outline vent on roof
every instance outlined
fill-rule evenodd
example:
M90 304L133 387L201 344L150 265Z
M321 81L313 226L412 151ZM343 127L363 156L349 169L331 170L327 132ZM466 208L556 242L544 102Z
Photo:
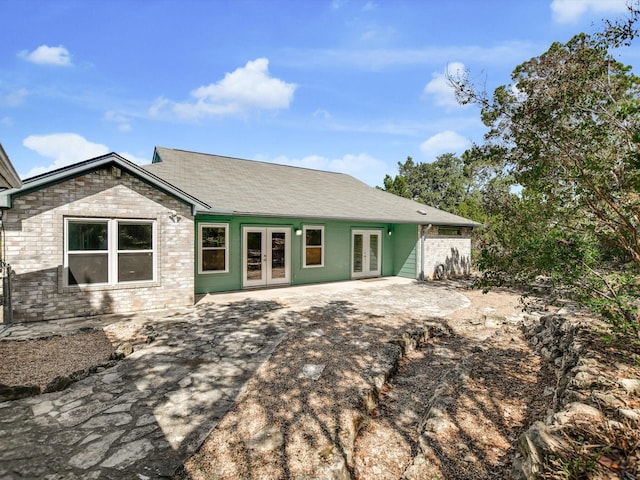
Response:
M417 209L417 213L421 215L427 215L427 212L424 210L420 210L422 209L418 210Z

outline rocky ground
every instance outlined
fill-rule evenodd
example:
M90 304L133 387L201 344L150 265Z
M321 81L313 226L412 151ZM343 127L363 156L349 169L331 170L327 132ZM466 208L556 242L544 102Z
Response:
M496 291L486 294L452 282L436 288L455 288L469 300L469 305L439 318L373 309L368 312L342 300L328 301L316 307L291 308L291 319L294 325L267 361L249 381L241 395L198 450L176 475L176 479L318 479L515 479L514 466L532 468L545 478L603 478L638 479L635 452L640 445L637 423L640 418L640 347L633 342L621 343L603 331L590 331L584 341L576 342L577 333L565 323L552 321L540 324L539 317L558 310L538 303L538 315L524 315L518 292ZM44 387L54 377L104 362L116 346L128 341L149 342L149 336L137 326L123 324L109 327L102 331L36 341L0 341L0 357L10 359L0 365L0 383L17 384L28 379ZM563 449L575 451L564 456L549 456L538 440L559 432L565 422ZM605 431L599 436L586 436L593 442L584 446L585 426L566 419L590 412ZM530 466L530 456L546 457L547 467ZM599 415L575 404L596 404ZM575 413L557 417L551 414L566 408ZM582 468L590 470L570 476L571 470ZM532 439L528 448L522 448L522 439ZM34 350L47 357L28 357Z
M351 315L352 322L343 321L350 313L339 308L304 312L310 325L290 334L251 381L235 405L184 468L178 478L203 479L272 478L439 479L488 479L511 478L511 458L516 454L518 437L536 417L544 417L551 403L555 381L547 364L533 351L518 325L523 316L518 294L497 291L486 295L474 290L462 290L472 304L441 319L386 318ZM386 383L377 376L381 358L393 358L394 343L403 346L396 351L398 367L390 365ZM300 378L289 373L300 370L304 362L323 366L317 377ZM362 399L372 384L377 384L379 399ZM402 334L412 330L426 332L402 343Z
M402 358L398 371L385 386L379 405L372 413L372 418L357 438L354 471L356 479L493 479L512 478L512 460L517 454L517 440L530 423L537 418L544 418L551 403L555 378L548 364L535 353L516 322L520 308L517 297L505 292L482 295L477 292L465 292L473 300L470 308L457 311L447 317L443 334Z

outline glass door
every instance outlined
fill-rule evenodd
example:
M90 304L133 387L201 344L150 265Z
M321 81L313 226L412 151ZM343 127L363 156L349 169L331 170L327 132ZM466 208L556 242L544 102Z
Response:
M255 287L277 285L290 283L290 228L274 227L243 227L243 234L244 243L243 252L243 287Z
M264 229L258 228L254 228L244 227L244 256L243 254L244 277L243 286L248 287L265 285L266 281L265 267L266 259L265 236Z
M354 230L352 234L352 277L356 278L380 276L381 272L381 230Z

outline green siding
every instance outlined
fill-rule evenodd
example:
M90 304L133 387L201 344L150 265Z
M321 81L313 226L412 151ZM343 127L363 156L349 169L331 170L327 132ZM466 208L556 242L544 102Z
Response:
M380 229L382 232L381 275L386 276L396 275L395 257L402 258L403 254L398 256L395 252L394 244L400 231L403 238L410 230L414 232L414 247L416 226L395 226L386 224L359 222L315 221L274 218L197 215L196 220L196 250L195 290L197 294L236 290L242 289L242 227L247 226L265 227L274 226L291 226L291 285L347 280L351 279L351 232L355 229ZM229 225L229 273L197 274L197 266L199 261L197 232L199 223L225 223ZM305 225L315 225L324 226L325 240L324 267L302 268L303 260L303 237L295 235L295 229L301 229ZM394 232L390 237L387 233L389 228ZM404 239L400 243L404 244L408 241ZM403 252L407 249L403 247Z
M396 225L393 232L394 242L394 267L395 265L394 275L413 279L417 278L417 258L416 249L418 237L418 227L415 225Z

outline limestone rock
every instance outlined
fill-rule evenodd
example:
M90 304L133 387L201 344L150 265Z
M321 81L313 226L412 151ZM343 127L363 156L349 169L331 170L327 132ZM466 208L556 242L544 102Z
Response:
M563 441L559 438L553 435L552 429L540 421L537 421L524 433L520 437L519 442L520 450L524 458L521 467L522 472L526 479L532 480L538 478L545 456L560 449L565 448Z
M0 402L10 401L33 396L40 394L40 387L32 385L20 386L9 386L0 384Z
M121 344L111 356L112 359L117 360L124 358L132 354L134 350L134 348L132 344L128 342L124 342L126 343Z
M251 449L259 451L266 452L278 449L284 445L284 438L279 429L274 427L270 428L266 428L260 431L248 442L247 446Z
M625 390L629 394L640 394L640 379L623 378L618 380L618 382Z
M305 364L301 372L298 377L301 378L306 378L314 380L318 380L322 374L325 368L326 364Z
M62 375L55 378L49 382L45 388L43 393L48 393L60 391L65 389L74 382L70 377Z
M598 408L578 402L572 402L565 407L565 409L557 413L553 417L553 423L557 425L564 425L568 423L577 423L582 422L597 423L602 422L606 419L604 415Z

